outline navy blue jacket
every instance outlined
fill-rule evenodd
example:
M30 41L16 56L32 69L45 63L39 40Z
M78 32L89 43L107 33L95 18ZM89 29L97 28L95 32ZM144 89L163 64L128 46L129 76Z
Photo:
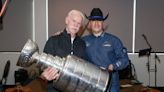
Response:
M99 36L97 37L92 34L89 35L82 38L85 40L86 44L86 52L88 61L94 64L98 67L102 67L106 69L108 69L108 66L113 63L114 69L112 76L112 85L118 85L119 87L119 79L118 70L124 69L129 63L129 59L128 57L126 47L125 49L120 39L113 35L105 32L104 32Z

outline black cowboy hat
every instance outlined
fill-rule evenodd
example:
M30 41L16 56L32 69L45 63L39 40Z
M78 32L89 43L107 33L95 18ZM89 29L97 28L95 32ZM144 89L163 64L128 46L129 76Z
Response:
M103 21L107 19L109 14L109 13L105 16L107 17L103 17L103 14L101 10L99 9L101 8L93 8L90 14L91 15L87 17L86 15L85 15L88 20L99 20Z

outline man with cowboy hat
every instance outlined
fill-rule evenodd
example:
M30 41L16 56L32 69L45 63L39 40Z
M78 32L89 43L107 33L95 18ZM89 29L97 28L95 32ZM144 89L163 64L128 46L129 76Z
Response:
M109 71L111 74L112 72L111 86L108 86L108 91L106 92L119 92L119 87L120 89L119 82L119 77L118 70L124 69L129 63L129 59L128 57L126 48L123 45L120 39L117 37L104 31L103 24L106 19L107 19L108 15L107 13L106 17L103 17L103 15L102 11L98 8L93 8L91 12L90 16L86 16L86 17L89 21L87 28L88 28L91 33L91 34L88 35L82 38L85 40L86 44L86 52L88 59L88 61L96 65L96 66Z

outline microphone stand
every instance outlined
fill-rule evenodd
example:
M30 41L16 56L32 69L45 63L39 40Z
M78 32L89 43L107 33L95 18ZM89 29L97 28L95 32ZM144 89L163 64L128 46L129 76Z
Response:
M148 66L148 71L149 79L149 83L148 87L150 87L150 54L148 57L147 68Z
M155 88L157 86L156 81L157 83L157 62L156 64L157 60L158 60L160 64L160 60L158 56L154 50L153 50L150 44L147 39L147 38L143 33L142 37L143 36L147 44L150 48L151 49L152 49L152 52L155 53L155 70L154 68L155 76ZM149 60L149 55L148 57L148 64L149 78L149 87L150 85L150 73ZM150 52L151 52L151 51L150 50Z
M160 60L157 54L155 52L155 88L157 86L156 81L157 83L157 62L156 64L157 60L158 60L160 64Z

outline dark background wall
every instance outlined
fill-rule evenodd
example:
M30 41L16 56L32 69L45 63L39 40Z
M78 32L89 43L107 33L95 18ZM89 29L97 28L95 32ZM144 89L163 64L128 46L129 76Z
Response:
M144 34L146 35L148 41L153 49L154 50L157 52L164 52L164 41L163 37L164 33L164 0L135 0L137 1L136 12L136 35L135 39L136 43L136 48L135 50L137 51L142 48L146 48L150 47L146 44L146 42L141 35Z
M32 4L33 0L11 0L3 17L3 27L4 28L0 29L0 51L4 51L2 52L8 51L6 52L13 51L21 51L22 48L27 40L27 39L32 38L32 28L33 24L32 13L33 15L32 8ZM1 1L6 1L4 0L3 0Z
M104 16L106 16L108 12L109 14L109 16L105 23L107 27L107 32L117 35L123 42L130 52L132 51L132 36L133 28L132 30L133 24L133 0L69 0L69 2L65 4L65 0L49 0L48 4L48 20L49 36L50 36L56 32L58 31L62 31L64 29L65 25L65 18L68 12L72 9L77 9L81 11L87 15L88 17L90 14L90 10L91 12L92 8L97 7L102 9Z
M147 42L143 39L142 34L146 35L147 39L154 50L154 51L159 52L164 52L164 39L163 41L162 36L164 33L164 0L136 0L136 13L135 17L136 21L133 21L133 15L134 17L133 10L133 0L82 0L71 0L67 3L65 3L65 0L49 0L48 5L48 20L49 36L58 31L62 31L63 30L65 25L64 22L65 17L68 11L72 9L77 9L89 15L92 8L97 7L101 8L104 14L104 17L109 11L109 17L105 22L107 26L108 26L106 31L115 35L119 37L127 48L129 52L137 52L141 49L144 49L150 47L145 43ZM137 23L134 27L134 31L133 28L133 23ZM133 37L134 35L135 39L133 41Z
M90 10L91 12L92 8L97 7L101 8L104 14L104 16L108 13L109 13L109 17L108 18L105 22L107 29L106 31L115 35L119 37L127 48L130 54L131 53L137 52L141 49L149 48L149 47L146 42L142 36L143 34L146 35L148 41L152 47L155 52L159 52L160 53L164 52L164 41L162 37L164 33L164 0L136 0L136 13L135 18L136 20L134 23L133 19L134 16L133 11L133 4L134 4L133 0L100 0L102 1L96 0L71 0L67 3L65 3L65 0L48 0L48 32L49 36L58 31L62 31L64 29L65 25L64 20L67 13L72 9L77 9L83 12L87 15L90 15ZM7 9L6 14L3 18L3 29L0 30L0 51L20 51L27 40L27 39L32 38L32 33L33 19L32 15L33 13L32 8L32 4L33 0L12 0L9 4L8 8ZM134 24L135 22L135 26L133 26L133 22ZM132 39L134 35L135 39ZM133 30L133 27L134 27L135 30ZM87 19L86 22L84 23L87 23Z

